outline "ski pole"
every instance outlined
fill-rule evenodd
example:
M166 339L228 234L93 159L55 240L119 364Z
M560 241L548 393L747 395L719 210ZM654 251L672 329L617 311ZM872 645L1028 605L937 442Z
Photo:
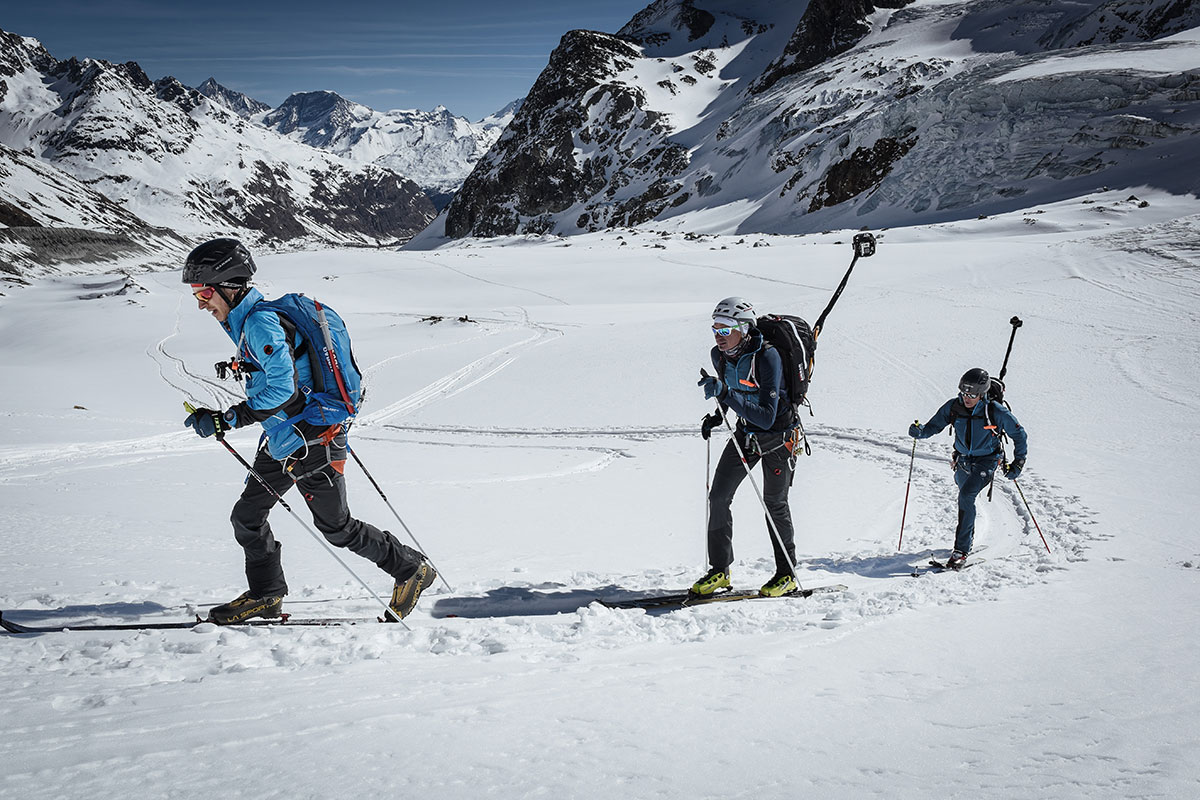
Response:
M915 462L915 451L917 440L914 436L913 439L912 452L910 458L910 466L906 488L900 531L900 536L898 544L898 552L902 546L903 532L905 524L906 514L913 469ZM919 420L915 420L914 423L919 425Z
M408 630L412 630L381 597L337 554L327 540L305 523L276 490L226 441L223 432L219 432L215 437L225 448L248 472L250 476L257 480L280 505L292 515L307 532L323 546L326 550L385 610L385 619L390 617L404 626ZM185 408L189 414L195 413L196 409L190 402L184 402Z
M743 449L737 439L736 432L729 422L726 416L722 413L722 419L731 433L731 437L745 471L764 510L770 529L775 540L788 563L797 582L797 587L801 589L795 562L784 546L782 540L763 495L755 479Z
M1013 484L1017 489L1020 496L1039 534L1048 553L1051 552L1047 542L1027 501L1020 486L1016 480L1013 480Z
M709 558L707 531L708 532L711 519L711 510L709 497L711 493L711 430L710 435L706 437L706 479L705 502L705 547L706 551L705 564L707 566Z
M422 554L426 552L407 525L397 512L384 492L355 451L347 445L347 449L398 521L404 530ZM439 577L451 593L455 592L438 567L430 559L430 564L433 566Z

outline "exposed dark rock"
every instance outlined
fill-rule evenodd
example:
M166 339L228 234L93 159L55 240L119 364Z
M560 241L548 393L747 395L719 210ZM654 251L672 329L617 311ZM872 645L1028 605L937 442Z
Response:
M388 170L378 169L355 175L345 175L342 180L336 180L332 175L325 178L319 175L313 197L320 203L309 214L314 220L333 229L362 231L378 239L409 238L426 226L435 213L433 204L420 187Z
M773 63L751 87L752 92L761 93L783 78L806 70L848 50L870 32L870 26L865 19L879 8L898 9L910 4L913 0L811 0L800 22L785 48L783 55Z
M0 240L24 245L32 251L29 260L41 264L81 263L114 260L142 252L145 248L126 234L101 232L74 228L12 227L0 229Z
M661 43L671 35L662 31L650 33L645 30L646 26L667 14L674 13L675 27L688 29L687 41L695 41L709 32L716 20L710 12L695 7L695 0L684 0L680 3L675 0L657 0L636 15L622 30L621 38L643 46L654 46ZM673 11L671 6L677 6Z
M903 140L892 138L881 138L870 148L858 147L850 157L831 166L827 172L808 208L809 213L844 202L876 186L891 172L893 165L917 143L918 136Z
M522 219L561 212L604 188L606 170L596 163L576 164L574 137L605 144L630 127L654 127L658 116L637 113L644 100L639 90L609 81L611 76L622 68L623 59L637 59L638 51L614 36L590 31L572 31L564 36L512 122L490 152L477 165L447 209L446 232L450 237L511 235L518 231ZM603 114L597 125L588 124L588 108L598 105Z
M40 227L39 223L25 211L0 198L0 225L11 227Z

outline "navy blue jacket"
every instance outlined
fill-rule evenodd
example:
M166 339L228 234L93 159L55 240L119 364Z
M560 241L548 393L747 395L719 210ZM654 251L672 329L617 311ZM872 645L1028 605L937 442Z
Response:
M1025 459L1027 452L1027 434L1010 410L999 403L985 400L978 403L969 411L958 396L945 403L921 429L918 438L923 439L935 436L953 422L955 433L955 450L964 455L974 457L990 455L998 452L1000 448L999 432L1007 433L1014 443L1014 458Z
M739 426L752 433L781 432L788 430L792 424L791 406L786 394L781 358L775 348L765 344L762 333L753 328L747 335L747 341L734 360L727 358L718 347L714 346L711 352L712 363L725 387L724 392L717 398L722 405L732 409L739 417Z

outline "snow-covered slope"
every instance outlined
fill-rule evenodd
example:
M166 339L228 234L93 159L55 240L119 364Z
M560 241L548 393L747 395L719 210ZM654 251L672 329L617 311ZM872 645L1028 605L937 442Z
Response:
M452 114L442 105L431 111L409 110L376 111L366 106L348 101L332 91L294 93L279 107L258 115L256 121L297 141L335 153L359 164L377 164L405 175L433 193L450 193L456 191L475 164L497 139L519 105L519 100L476 124Z
M111 269L116 261L126 265L136 262L157 265L176 263L186 254L187 242L169 229L154 227L75 178L29 155L0 144L0 183L4 191L0 198L0 280L20 281L47 273L100 272Z
M615 35L578 31L566 35L506 133L478 165L432 234L497 236L519 232L566 234L649 222L692 231L717 231L709 220L718 217L739 231L804 232L843 226L881 226L968 218L1076 196L1104 186L1152 185L1175 192L1200 192L1199 5L1171 0L972 0L958 3L941 0L817 0L788 4L715 0L657 0Z
M56 62L36 41L0 31L0 143L35 156L68 173L150 223L198 237L220 232L271 242L313 239L343 244L373 244L405 238L423 227L433 215L432 205L417 185L392 171L375 165L357 165L331 154L300 144L246 121L215 101L169 77L152 83L136 63L114 64L93 60Z
M695 380L708 359L710 312L717 298L743 294L764 310L815 316L849 265L851 230L806 236L692 236L634 231L457 242L434 252L344 251L260 255L264 292L308 291L346 316L369 389L354 448L455 590L431 588L408 624L331 627L0 635L0 795L17 800L176 798L687 798L961 800L1192 798L1199 787L1200 548L1195 537L1195 480L1200 464L1200 202L1150 189L1103 193L963 222L881 231L877 255L861 260L822 334L806 426L814 451L801 459L791 498L804 585L847 584L848 592L805 600L759 601L657 614L607 609L591 601L686 586L704 571L705 402ZM232 343L168 272L133 276L138 290L113 298L97 279L53 278L0 301L0 361L18 389L0 394L1 611L24 623L185 619L243 591L243 557L227 521L246 474L222 447L181 427L184 397L220 408L237 398L239 383L216 381L211 364L228 356ZM948 548L957 513L946 437L912 444L905 431L948 399L966 367L999 368L1014 313L1024 320L1009 360L1008 397L1031 440L1021 488L998 478L992 503L981 499L977 544L985 561L961 573L909 577L913 567ZM280 507L271 515L292 590L283 609L304 616L378 613L361 587ZM735 585L753 589L769 577L774 563L761 510L747 482L735 500ZM355 464L346 470L355 515L406 534ZM376 592L390 589L386 576L343 552ZM230 445L251 454L257 430L231 432ZM903 544L898 535L910 476Z

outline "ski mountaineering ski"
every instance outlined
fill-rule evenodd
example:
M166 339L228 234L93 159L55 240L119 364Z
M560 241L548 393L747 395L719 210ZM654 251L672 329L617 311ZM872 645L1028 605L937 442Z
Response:
M13 634L48 633L80 631L160 630L179 629L190 629L206 623L217 624L197 616L194 620L169 621L165 622L52 624L28 625L5 619L0 611L0 626L5 632ZM217 626L224 628L253 627L320 627L383 623L380 618L360 617L299 618L284 614L277 618L256 618L237 623Z
M631 609L638 608L650 610L678 609L714 603L731 602L746 600L770 600L796 598L806 598L816 594L834 593L847 590L848 587L842 584L831 585L802 589L776 597L767 597L760 595L758 590L754 589L725 591L706 596L695 595L689 592L683 592L625 600L600 600L601 605L614 609Z
M984 563L987 559L973 559L966 562L957 568L951 567L944 562L932 558L928 563L928 567L923 569L919 568L914 568L911 576L916 577L925 574L936 574L947 571L954 572L958 572L969 568L977 564Z

